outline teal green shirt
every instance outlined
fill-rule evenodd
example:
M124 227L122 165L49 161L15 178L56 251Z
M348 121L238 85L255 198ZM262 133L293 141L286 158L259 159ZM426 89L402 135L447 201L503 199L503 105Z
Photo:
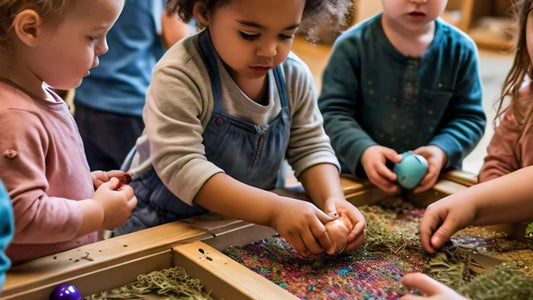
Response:
M330 58L323 75L322 91L319 100L319 107L323 115L325 128L345 172L364 176L360 162L361 155L369 146L380 145L395 149L399 154L426 145L436 145L444 151L447 157L445 168L461 168L462 160L478 143L484 132L486 118L482 106L482 90L478 67L478 55L476 46L468 36L441 20L436 20L434 40L422 57L411 57L401 54L387 39L381 25L381 13L344 32L335 42Z
M10 265L10 260L6 255L4 251L11 240L13 236L14 230L14 224L12 206L11 201L6 190L0 180L0 291L5 279L5 272L9 269Z

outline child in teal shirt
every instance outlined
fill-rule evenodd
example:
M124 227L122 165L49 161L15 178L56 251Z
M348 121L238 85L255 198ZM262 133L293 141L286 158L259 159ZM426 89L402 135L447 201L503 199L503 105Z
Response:
M436 181L441 170L449 168L461 168L462 160L476 145L483 135L486 121L482 105L482 92L478 66L478 56L476 46L471 38L438 18L445 8L447 1L441 0L432 1L382 0L383 12L353 27L338 38L323 76L322 90L319 100L319 107L324 117L324 126L345 172L368 178L373 183L384 191L392 193L397 192L396 175L386 166L387 160L396 163L401 161L400 153L411 151L425 157L429 164L429 172L414 191L418 192L429 189Z

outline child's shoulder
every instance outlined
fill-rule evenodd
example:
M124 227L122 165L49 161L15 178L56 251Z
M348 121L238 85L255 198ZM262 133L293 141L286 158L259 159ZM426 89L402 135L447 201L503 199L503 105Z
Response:
M6 81L0 80L0 99L3 99L0 102L0 110L13 109L18 109L29 110L34 104L32 97L21 90L11 83Z
M345 31L336 39L336 43L341 42L345 40L357 40L362 41L367 35L376 35L376 30L381 31L381 17L382 13L379 13L371 17L356 24Z
M281 65L281 67L284 73L285 77L292 78L298 78L312 76L309 66L293 52L290 52L286 59Z
M453 25L445 21L438 17L435 21L437 26L436 34L437 39L440 36L443 42L450 44L454 46L459 46L474 50L478 48L475 43L471 37Z

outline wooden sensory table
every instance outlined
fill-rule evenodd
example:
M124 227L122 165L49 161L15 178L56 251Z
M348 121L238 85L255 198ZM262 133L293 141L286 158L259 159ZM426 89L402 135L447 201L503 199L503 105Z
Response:
M124 285L135 280L137 275L174 266L183 266L188 274L200 280L215 299L297 299L297 297L226 256L221 251L231 245L242 245L271 236L275 233L271 228L209 214L181 221L174 222L122 236L109 239L56 254L36 259L12 268L7 275L0 299L46 299L56 285L67 282L75 285L84 296ZM476 183L475 175L459 171L454 171L443 175L437 184L430 190L422 194L414 196L412 200L423 206ZM387 196L367 182L359 182L350 177L342 177L341 182L347 199L357 205L370 204ZM299 197L304 197L297 188L277 192ZM512 226L506 229L511 232Z

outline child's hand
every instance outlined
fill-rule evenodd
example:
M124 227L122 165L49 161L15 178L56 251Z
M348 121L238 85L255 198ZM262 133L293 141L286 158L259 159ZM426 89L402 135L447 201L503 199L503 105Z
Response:
M326 253L330 255L342 253L347 247L348 243L348 235L350 230L353 226L348 218L345 217L343 218L336 219L325 224L326 231L332 243L332 247L329 249L325 249Z
M319 254L333 247L332 243L324 225L322 225L336 219L328 215L311 203L306 201L283 197L284 201L275 208L273 223L272 227L291 244L298 253L305 256L312 254Z
M428 164L428 171L417 187L412 192L417 193L427 190L433 186L439 178L440 172L446 162L446 155L442 149L436 146L430 145L417 148L412 153L421 155L427 160Z
M104 218L101 229L113 229L123 224L130 216L132 211L137 206L137 199L134 195L133 189L128 185L122 185L117 177L112 177L108 182L102 183L93 195L92 199L100 204L104 213Z
M341 199L328 199L326 202L324 211L329 212L335 212L340 218L325 225L332 242L335 247L335 252L332 253L327 251L328 254L340 253L344 251L350 251L356 248L362 244L364 237L364 230L366 226L366 222L363 216L357 208L349 202L343 198ZM345 238L343 241L341 233L343 233L342 228L338 223L342 223L347 229ZM345 241L345 244L338 246L344 241ZM331 232L331 230L335 230L338 232ZM328 225L330 223L335 225Z
M401 283L405 286L410 289L416 289L426 296L420 296L413 294L406 294L399 299L404 300L419 300L424 299L441 300L463 300L468 299L463 297L448 287L428 276L422 273L413 273L405 275L401 280Z
M396 193L399 188L396 184L397 177L395 173L386 166L387 159L394 163L398 163L402 161L402 156L398 154L395 150L377 145L367 148L363 153L361 159L361 163L370 181L382 190L388 193Z
M426 210L420 224L420 233L422 245L426 252L430 253L434 253L436 249L440 248L454 233L472 223L477 213L477 211L473 203L463 197L457 196L451 195L429 205Z
M129 184L130 183L132 179L130 174L126 172L120 170L116 170L106 171L108 172L97 170L99 171L95 171L91 172L91 177L93 184L96 189L102 184L109 181L112 177L116 177L120 182L120 186Z

